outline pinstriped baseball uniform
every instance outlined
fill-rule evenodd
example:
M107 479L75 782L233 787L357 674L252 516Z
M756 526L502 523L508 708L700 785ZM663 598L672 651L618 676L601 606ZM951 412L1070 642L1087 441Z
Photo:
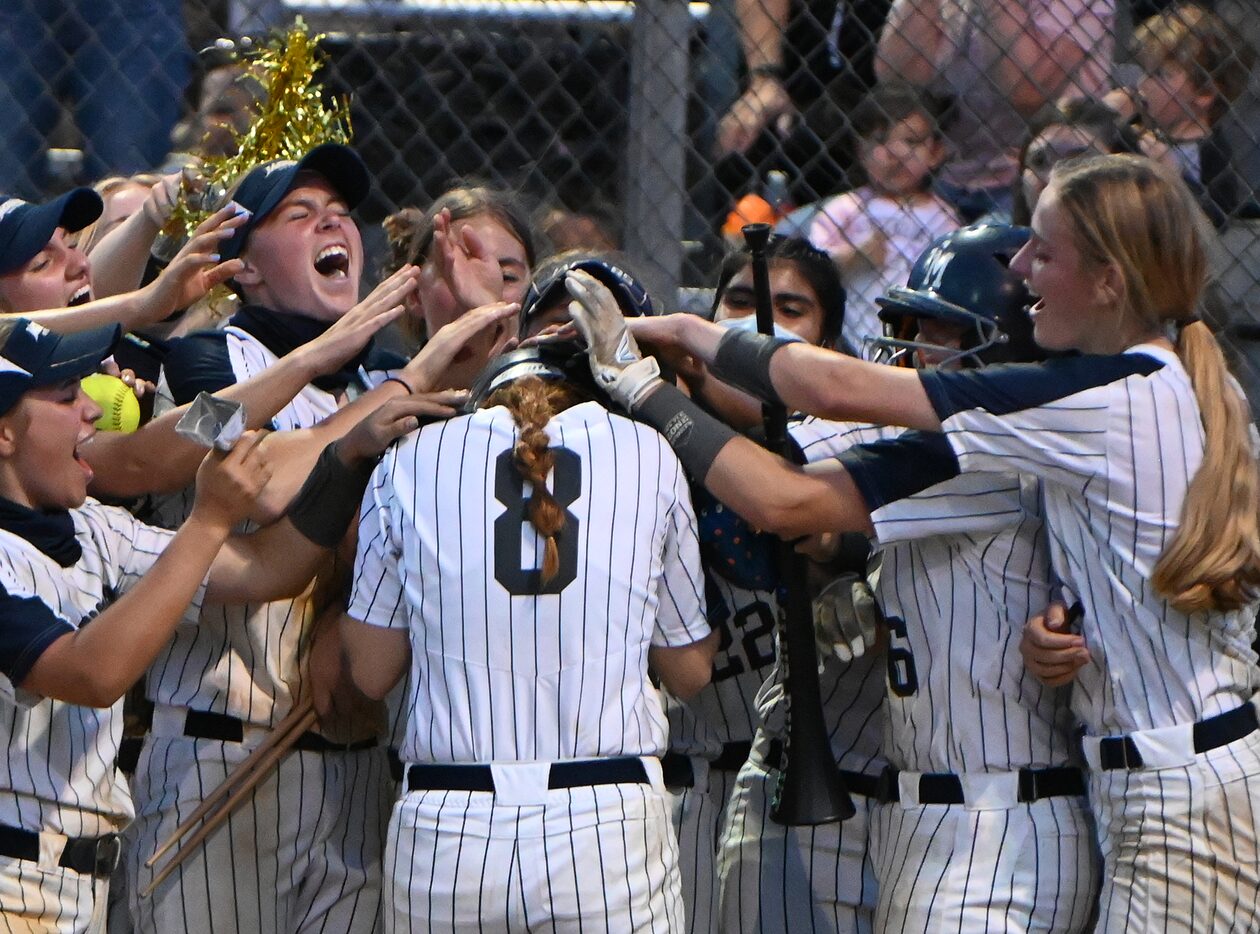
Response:
M771 592L743 589L716 573L704 571L709 624L722 634L713 665L712 682L685 703L665 693L670 729L669 752L690 757L693 777L692 787L670 787L672 821L679 840L679 861L688 931L694 934L715 930L718 896L715 859L723 816L735 782L736 771L711 766L729 744L750 744L757 729L756 695L774 663L776 598Z
M781 744L784 737L784 689L778 665L772 665L766 681L754 700L760 720L749 761L740 769L727 811L718 851L720 930L748 932L817 931L869 931L875 899L874 877L868 851L867 821L870 802L858 794L853 796L857 814L844 822L812 827L787 828L770 820L770 810L779 772L767 759L772 743ZM834 657L827 658L820 676L820 693L833 756L842 769L876 775L884 765L879 749L884 688L882 657L872 652L847 664ZM852 445L879 437L884 430L807 418L789 426L807 461L823 460Z
M917 497L871 512L883 558L877 596L889 627L888 678L884 751L891 765L908 773L996 774L1077 764L1066 689L1047 689L1024 670L1018 646L1023 623L1050 600L1050 572L1036 482L978 473L946 481ZM876 924L891 929L925 931L942 925L973 929L1076 931L1086 926L1094 899L1097 871L1091 823L1080 795L1048 798L1025 804L908 805L905 800L881 805L871 833L880 893Z
M540 594L541 541L523 511L528 492L510 458L517 433L511 414L501 406L423 428L388 451L369 486L362 514L350 616L370 624L409 630L411 708L401 755L409 763L496 763L493 793L445 790L407 792L394 808L386 849L385 929L491 929L586 925L607 930L681 930L682 921L674 840L658 766L648 759L651 781L547 790L548 763L559 760L662 754L668 726L660 698L647 677L647 647L691 644L706 635L695 523L684 474L666 442L652 430L586 402L555 415L545 429L557 454L551 493L567 513L558 574Z
M15 688L44 649L55 639L88 624L93 616L136 583L149 570L174 534L144 525L123 510L90 500L71 513L74 535L82 548L81 557L67 568L0 519L0 598L5 622L0 697L0 740L8 750L0 770L0 825L42 834L39 861L0 857L0 920L6 928L65 931L103 928L108 879L58 867L66 837L96 837L121 831L133 815L130 791L114 764L122 732L122 701L100 710L41 698ZM195 620L204 591L200 589L188 611L189 621Z
M1188 377L1174 353L1156 345L1140 345L1123 354L1084 357L992 373L922 375L923 384L940 419L949 448L941 462L945 469L1026 471L1044 478L1046 519L1054 565L1069 601L1079 600L1084 610L1081 625L1092 659L1077 675L1071 705L1086 727L1085 751L1091 759L1091 796L1104 862L1100 925L1106 929L1254 929L1260 926L1260 861L1255 803L1260 792L1260 734L1246 730L1197 743L1190 725L1220 715L1242 713L1244 724L1255 724L1247 710L1260 680L1253 649L1255 607L1187 616L1171 608L1150 586L1151 571L1177 527L1189 481L1202 462L1204 439L1198 405ZM1103 762L1103 745L1091 736L1127 733L1122 762Z
M127 834L132 921L142 932L177 929L286 931L307 929L367 931L374 925L379 903L379 859L387 805L387 777L383 749L346 752L293 751L258 789L249 807L241 810L148 899L137 898L154 873L142 863L211 789L221 783L304 693L301 657L315 615L307 593L293 600L206 608L196 627L181 627L148 671L145 692L156 708L153 728L142 751L135 778L137 820ZM186 402L198 390L218 388L256 376L279 358L262 340L238 326L177 342L168 358L166 376L176 402ZM272 420L279 431L312 426L336 410L336 395L310 384ZM223 715L240 721L240 741L184 734L188 711ZM163 519L174 524L190 501L181 494L168 503Z

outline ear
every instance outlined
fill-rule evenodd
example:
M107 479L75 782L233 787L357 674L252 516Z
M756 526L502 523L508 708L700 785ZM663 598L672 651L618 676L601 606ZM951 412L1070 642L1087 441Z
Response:
M18 443L22 433L21 425L23 420L17 415L17 406L0 417L0 460L8 459L14 456L18 448Z
M243 264L243 269L237 273L232 278L237 284L243 287L257 286L263 282L263 278L260 272L245 255L241 255L239 258Z
M1119 306L1123 299L1125 291L1123 279L1119 269L1115 263L1107 262L1100 267L1096 288L1097 292L1097 300L1101 306L1111 308Z

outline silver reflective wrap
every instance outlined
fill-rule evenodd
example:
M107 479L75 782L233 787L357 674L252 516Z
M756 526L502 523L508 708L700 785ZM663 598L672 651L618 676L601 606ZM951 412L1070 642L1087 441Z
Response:
M200 392L176 425L176 433L208 448L214 447L222 451L229 451L245 432L246 416L244 406L238 402L220 399L206 392Z

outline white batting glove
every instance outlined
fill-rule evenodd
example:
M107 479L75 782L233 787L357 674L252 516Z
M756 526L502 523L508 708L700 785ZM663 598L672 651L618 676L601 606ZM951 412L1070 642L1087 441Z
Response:
M816 643L820 657L831 655L846 663L863 655L876 644L878 633L878 612L871 588L865 579L855 574L844 574L832 581L822 589L812 602Z
M660 381L659 365L653 357L643 357L633 337L628 331L620 308L610 290L596 278L581 270L573 270L565 276L566 288L574 300L569 307L573 322L586 340L590 365L595 381L616 401L630 412Z

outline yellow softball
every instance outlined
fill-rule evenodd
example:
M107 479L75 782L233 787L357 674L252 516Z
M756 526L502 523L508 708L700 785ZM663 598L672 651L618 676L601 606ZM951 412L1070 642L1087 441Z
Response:
M82 390L101 407L103 413L96 422L96 427L102 431L133 432L139 427L140 415L139 403L133 390L119 378L98 372L85 378L81 382Z

